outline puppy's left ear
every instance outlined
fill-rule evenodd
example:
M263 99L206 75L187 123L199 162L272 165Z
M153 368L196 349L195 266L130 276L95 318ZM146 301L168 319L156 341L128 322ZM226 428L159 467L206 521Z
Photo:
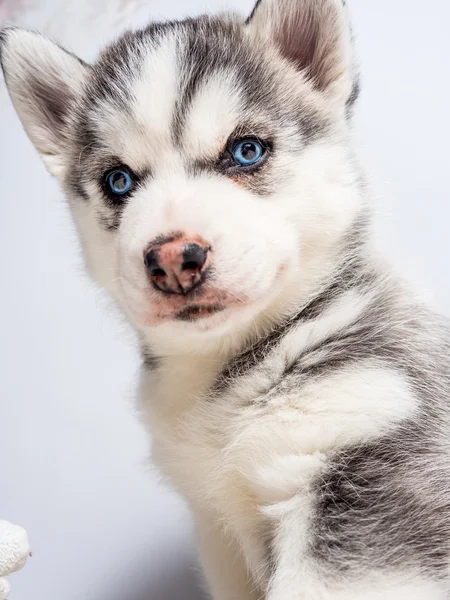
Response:
M11 99L27 134L39 152L50 173L61 178L64 166L64 157L69 147L69 123L73 108L82 91L84 82L90 67L73 55L39 34L17 28L0 29L0 62Z
M284 57L288 60L311 81L315 88L327 95L330 102L336 103L342 107L349 107L356 97L358 84L354 64L351 31L345 4L345 0L259 0L247 22L249 33L263 43L270 43L275 45Z

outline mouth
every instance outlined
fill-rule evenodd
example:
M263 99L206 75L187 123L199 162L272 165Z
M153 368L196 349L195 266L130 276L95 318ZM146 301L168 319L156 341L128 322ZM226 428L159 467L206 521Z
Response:
M213 315L223 311L226 309L226 306L222 304L198 305L194 304L186 307L176 313L175 318L176 321L191 322L196 321Z
M160 291L156 294L154 289L150 286L136 290L136 285L124 278L120 278L125 305L129 314L138 327L154 327L172 322L173 323L197 324L202 329L219 326L243 310L248 312L242 312L243 318L249 314L247 309L256 303L257 299L250 297L246 294L233 292L216 285L216 281L210 281L186 294L165 294ZM271 287L278 288L280 279L286 271L286 265L281 265ZM264 295L263 300L264 305L268 296ZM130 294L129 289L136 293Z
M220 314L224 314L230 309L245 306L249 300L245 297L237 297L219 289L207 288L201 293L192 296L172 295L168 296L161 294L156 297L151 304L145 299L143 307L131 303L127 305L138 322L150 327L170 322L187 323L197 323Z

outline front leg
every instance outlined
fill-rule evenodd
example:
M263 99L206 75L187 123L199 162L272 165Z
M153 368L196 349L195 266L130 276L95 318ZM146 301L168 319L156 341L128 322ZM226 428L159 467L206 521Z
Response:
M197 533L201 560L213 600L264 600L246 566L242 553L233 539L223 531L212 516L197 515Z
M265 508L265 512L272 522L274 534L272 545L273 554L272 575L266 596L267 600L329 600L328 596L324 595L320 580L316 574L313 563L309 560L308 553L309 531L308 532L311 498L306 494L299 494L287 500L275 503Z

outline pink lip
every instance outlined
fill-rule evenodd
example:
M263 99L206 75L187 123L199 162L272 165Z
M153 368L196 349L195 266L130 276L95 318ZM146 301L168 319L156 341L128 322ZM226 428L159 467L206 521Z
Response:
M173 314L182 311L191 306L202 307L234 304L238 302L239 304L246 300L242 299L237 300L235 296L225 291L210 287L206 287L198 293L185 296L174 294L167 296L158 295L153 301L153 305L156 313L162 316L173 316Z
M205 288L202 293L195 297L189 297L178 295L163 296L153 299L152 306L153 310L147 312L145 323L149 326L171 320L183 322L189 322L196 321L210 317L231 307L237 305L242 306L246 304L247 299L243 297L239 298L227 292L212 288Z

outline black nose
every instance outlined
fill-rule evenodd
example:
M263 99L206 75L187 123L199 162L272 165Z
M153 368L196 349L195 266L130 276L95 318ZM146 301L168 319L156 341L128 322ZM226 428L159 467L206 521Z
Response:
M198 270L202 268L206 261L207 255L207 250L197 244L193 243L185 246L183 252L183 261L181 266L183 271L188 270Z
M185 295L203 282L203 268L206 264L210 247L205 244L204 248L195 242L187 243L182 239L175 239L163 244L148 248L144 254L144 262L151 281L156 288L167 293L181 294Z

